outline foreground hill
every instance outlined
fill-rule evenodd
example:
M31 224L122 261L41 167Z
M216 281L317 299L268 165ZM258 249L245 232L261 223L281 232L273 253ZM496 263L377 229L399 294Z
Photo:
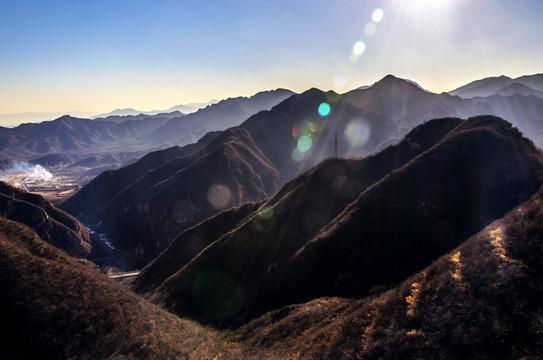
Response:
M152 269L166 263L162 257L175 261L176 255L168 252L183 249L184 245L175 243L140 275L140 291L151 290L158 302L175 312L220 325L240 323L269 310L285 305L333 295L364 297L375 286L396 283L456 246L535 192L540 186L543 173L543 159L540 152L506 121L492 117L477 117L455 124L453 119L430 122L418 128L395 148L387 149L388 155L377 154L373 159L389 159L387 163L370 159L327 161L288 183L265 205L245 217L230 230L212 240L188 263L183 256L177 267L169 263L167 271ZM400 157L404 149L411 146L415 149L422 144L410 140L417 138L417 131L426 142L418 155L416 149L411 152L412 159ZM189 237L181 235L176 242L187 241ZM204 222L197 227L209 226Z
M220 354L222 345L217 342L214 334L198 325L178 318L158 308L132 293L125 287L101 274L91 265L79 262L41 240L30 228L0 217L0 312L2 336L0 340L0 358L29 358L52 359L74 358L83 359L129 358L148 359L181 358L212 358Z
M100 247L95 243L87 229L73 217L54 206L42 196L37 194L29 193L0 181L0 216L22 223L30 227L36 231L42 239L74 256L88 258L100 255L101 253Z
M543 192L542 187L531 199L510 211L505 217L494 222L448 253L437 259L427 267L390 289L382 287L363 299L321 298L302 304L288 306L269 313L229 333L228 338L243 343L243 358L283 358L292 357L304 359L415 359L419 358L444 359L538 359L543 349L541 317L543 298L543 214L542 210Z

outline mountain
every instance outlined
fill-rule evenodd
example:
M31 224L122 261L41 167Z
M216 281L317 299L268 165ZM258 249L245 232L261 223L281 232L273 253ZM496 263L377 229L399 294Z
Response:
M126 170L122 169L98 177L62 205L62 208L74 214L83 213L92 216L92 221L103 220L104 231L111 234L113 242L127 252L136 256L141 265L145 265L166 248L180 232L231 206L238 206L249 201L257 201L268 197L293 176L333 154L333 141L336 130L352 127L352 131L338 132L338 140L342 154L358 155L370 153L396 132L397 128L391 120L381 115L366 112L341 101L338 94L312 89L301 94L292 96L270 110L255 114L238 127L228 129L206 144L191 153L154 163L154 170L145 174L138 172L139 179L129 176L123 179ZM318 112L319 106L324 103L329 107L330 113L322 117Z
M30 228L0 217L0 325L3 335L0 340L0 359L25 359L29 358L52 359L74 358L83 359L143 358L148 359L183 358L214 358L224 352L225 347L216 334L195 323L180 319L158 308L132 292L125 286L101 274L92 264L72 258L63 252L41 240ZM232 358L236 357L235 349L230 347Z
M163 147L175 145L184 145L194 142L210 131L224 130L230 127L237 126L252 115L264 110L268 110L293 94L290 90L280 89L275 90L260 92L250 97L240 97L227 99L214 104L186 116L172 119L149 135L140 139L142 144L151 144L155 146L159 145Z
M91 117L91 119L105 118L119 116L117 117L128 116L136 116L141 114L145 116L144 112L140 111L130 108L124 108L122 109L118 109L111 111L112 112L96 115Z
M182 308L185 295L216 325L244 324L220 331L171 314L132 292L127 286L105 276L86 260L77 260L44 241L29 227L0 217L0 322L3 335L0 339L0 358L134 358L157 359L169 358L266 359L289 358L315 359L478 358L538 358L541 351L541 304L543 300L542 253L543 154L504 120L488 116L463 120L451 118L430 121L413 129L399 144L364 159L330 158L284 185L273 197L226 210L183 233L161 257L164 268L157 261L145 269L134 284L157 302L172 307L164 298L166 286L182 285L190 273L203 266L186 292L177 298ZM240 309L259 302L263 304L277 303L270 312L260 306L257 317L241 318ZM281 306L278 298L301 297L310 292L309 299ZM347 297L321 296L317 293L352 294ZM232 268L264 271L233 272ZM296 217L283 223L290 211ZM258 297L271 292L271 299Z
M278 248L275 252L281 253L281 249L307 241L336 216L365 189L372 185L392 171L402 166L437 143L446 134L461 123L461 119L440 119L416 128L399 143L380 152L362 159L350 159L330 158L290 181L269 199L254 203L249 203L229 211L224 211L200 224L181 233L172 243L170 247L143 270L137 281L137 289L154 288L191 261L193 257L222 236L237 228L244 219L251 219L254 227L259 229L261 241L275 244ZM307 218L300 221L300 214L306 214Z
M543 160L541 153L510 124L498 118L486 116L472 118L458 123L454 118L428 123L416 129L400 144L372 157L363 159L331 159L292 180L256 211L246 216L231 229L201 245L205 246L188 263L182 255L176 267L170 263L167 271L152 268L166 262L160 258L174 259L188 237L182 234L157 260L144 269L137 282L138 290L153 295L155 300L175 313L222 326L239 324L273 309L326 296L364 297L375 287L400 282L452 249L526 199L538 189L542 182ZM206 229L190 229L194 233L207 233ZM403 154L406 148L413 148L410 154ZM197 226L207 227L207 221Z
M443 117L452 116L462 116L463 114L457 111L455 106L451 106L448 102L435 94L426 91L413 82L398 78L392 75L388 75L370 87L363 89L357 89L344 95L343 100L351 104L364 110L383 114L392 119L405 129L405 133L415 126L426 120Z
M192 103L176 105L164 110L141 111L130 108L118 109L114 110L110 112L92 116L89 118L94 119L104 119L113 120L107 118L120 117L150 116L161 114L163 115L175 113L179 116L178 113L187 114L192 113L197 111L210 105L214 104L218 102L217 100L212 100L205 103Z
M37 194L29 193L9 185L4 182L0 182L0 216L27 225L36 231L42 239L74 256L88 258L99 256L102 252L100 246L95 243L87 229L73 217L63 211L58 209L54 206L42 196Z
M45 155L66 154L80 157L85 154L112 152L118 147L129 142L134 138L149 132L162 125L167 119L158 118L147 120L130 121L121 123L75 118L65 115L55 120L39 123L22 124L17 127L8 129L4 128L0 129L0 157L10 159L16 159L20 160L37 158Z
M523 95L536 95L543 91L543 74L536 74L534 75L527 75L513 79L507 76L491 77L475 81L448 92L451 95L458 96L464 98L481 97L485 97L493 95L507 95L499 92L505 91L502 89L514 84L520 85L524 85L523 91Z
M511 84L499 89L495 91L492 95L499 95L506 96L518 94L525 96L529 96L531 95L543 98L543 91L535 90L523 84L517 83L511 83Z
M170 160L179 157L186 156L202 148L208 143L216 137L219 133L209 133L194 144L187 145L182 148L177 146L162 150L149 153L134 163L117 170L110 170L103 172L86 185L77 193L61 204L61 208L71 213L81 217L88 221L97 223L103 217L105 209L114 197L125 188L138 180L152 170L159 167Z
M23 160L35 163L45 156L63 156L62 161L53 161L60 166L67 166L82 161L69 170L72 174L80 170L87 175L95 175L97 171L119 167L128 160L141 157L149 152L177 145L186 145L195 142L210 131L223 130L229 127L238 125L252 115L260 111L269 109L294 93L287 90L280 89L259 93L249 98L242 97L225 100L217 104L210 105L188 116L176 110L169 113L127 115L123 116L115 115L106 118L93 120L76 118L66 115L52 121L20 125L14 128L0 128L0 160ZM72 162L66 163L69 158Z
M270 312L240 328L227 332L229 340L241 343L245 358L285 358L302 354L302 358L337 359L405 359L428 358L458 359L462 358L487 359L538 358L543 345L540 335L541 303L543 299L543 253L541 249L543 188L534 196L485 228L425 268L393 287L376 287L369 296L359 299L328 297L316 299L306 303L292 305Z

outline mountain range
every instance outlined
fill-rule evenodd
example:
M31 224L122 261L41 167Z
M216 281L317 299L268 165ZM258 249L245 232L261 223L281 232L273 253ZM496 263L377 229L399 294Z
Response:
M125 285L100 273L91 263L75 259L45 242L29 227L0 217L0 295L2 329L8 333L0 342L0 356L56 358L174 358L271 359L284 357L333 359L342 358L537 358L541 348L541 301L543 297L541 237L543 154L510 123L490 115L466 119L446 118L428 121L410 131L400 142L370 156L359 158L330 158L295 176L270 197L228 209L180 233L172 244L129 284L141 297ZM212 138L207 145L227 134L237 141L243 139L237 132L248 134L249 130L241 127ZM151 153L147 159L149 165L162 153Z
M537 94L542 75L482 79L450 93L432 94L411 81L389 75L372 85L340 94L313 89L297 94L281 89L247 98L228 99L187 115L175 112L91 120L65 117L49 122L0 130L6 156L0 164L23 158L69 170L86 167L96 172L114 162L125 165L104 171L57 208L40 195L0 182L0 325L0 358L176 358L261 359L538 358L542 352L543 250L543 154L541 150L543 101Z
M543 108L543 99L518 95L506 97L496 95L481 101L477 99L464 99L446 94L431 94L409 81L387 76L369 88L357 89L342 95L313 89L292 96L271 109L251 116L237 128L233 128L211 140L214 134L205 137L180 153L175 149L150 167L137 162L129 166L127 171L109 172L97 177L72 198L62 204L62 208L74 214L82 214L95 223L103 220L104 231L110 233L113 241L136 257L139 265L144 265L165 249L180 232L231 206L237 206L249 201L259 201L271 195L288 180L333 154L333 141L337 131L338 151L341 156L363 156L374 153L396 143L414 126L432 117L455 116L464 118L482 112L503 114L525 133L536 134L542 123L537 119ZM207 197L218 187L229 197L225 204L215 207ZM330 114L322 117L317 110L322 103L330 107ZM215 172L208 164L223 170ZM172 131L163 135L170 136L178 131ZM309 147L300 151L299 145Z
M532 95L542 97L543 93L543 74L537 74L533 75L527 75L516 78L512 78L505 76L491 77L475 81L448 92L449 94L463 98L484 97L495 95L501 95L505 96L517 94L527 96Z
M188 149L172 148L165 157L162 151L152 155L162 162L154 161L152 170L146 157L124 169L101 174L60 206L73 214L83 213L94 222L103 221L103 230L111 234L114 243L136 256L139 263L144 265L165 249L179 232L229 207L263 199L271 195L284 183L293 176L331 155L333 151L333 138L336 128L346 128L350 122L364 124L372 129L364 141L348 149L354 154L370 153L393 133L396 127L393 121L381 115L365 112L339 100L331 103L330 115L319 116L318 107L338 94L312 89L299 95L295 95L270 110L253 115L238 127L231 128L214 137L206 136ZM310 143L308 149L299 150L299 140L304 135ZM344 143L348 143L347 135L339 133L338 138Z
M127 162L140 157L152 150L162 149L175 145L191 144L210 131L222 130L239 124L252 114L268 109L291 95L291 91L279 89L260 93L249 98L241 97L224 100L188 115L177 112L122 117L114 116L100 120L80 119L66 115L52 121L23 124L13 128L0 128L0 160L13 160L39 163L44 156L62 158L62 162L56 164L66 167L80 161L75 167L80 166L87 170L89 165L103 169L103 167L116 168ZM72 168L71 173L77 172L77 168Z
M453 119L435 120L414 129L401 143L371 157L358 160L330 159L290 181L271 198L247 215L231 229L227 229L216 238L205 237L201 248L194 251L193 233L210 233L205 229L191 228L189 234L181 234L174 243L140 274L139 286L144 293L148 287L158 302L177 314L220 325L238 324L272 309L325 296L359 297L367 295L373 287L396 283L456 246L536 192L543 182L543 157L533 144L502 119L490 117L476 117L463 121ZM184 258L185 248L197 254L187 262L175 260ZM233 282L235 288L223 289L223 283ZM211 226L206 221L197 227Z
M91 119L105 119L115 117L120 117L118 118L146 115L150 116L154 115L163 114L177 113L188 114L195 112L210 105L214 104L218 102L218 100L212 100L205 103L192 103L176 105L164 110L141 111L130 108L117 109L110 112L96 115L92 116Z

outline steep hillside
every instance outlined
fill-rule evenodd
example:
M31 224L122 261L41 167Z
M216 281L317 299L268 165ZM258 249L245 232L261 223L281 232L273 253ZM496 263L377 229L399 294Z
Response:
M543 188L528 201L512 210L505 217L494 222L462 244L390 290L382 287L363 299L321 298L302 304L289 306L269 313L228 334L227 338L243 343L243 357L278 358L298 357L304 359L427 359L511 359L515 358L538 359L543 349L541 337L543 292L543 218L542 214Z
M172 239L181 231L215 214L225 208L264 198L279 187L279 174L255 144L249 132L243 129L231 129L224 132L217 138L198 152L183 158L175 158L159 168L147 174L118 194L112 201L105 214L103 227L110 233L115 244L135 255L140 264L148 263L169 245Z
M0 324L3 335L0 340L0 357L14 359L28 358L55 359L77 358L82 359L130 358L143 359L190 358L211 358L219 356L226 344L218 342L214 333L198 325L178 318L158 308L132 293L125 287L101 274L89 264L77 261L44 242L28 227L0 218ZM230 352L235 355L235 347L230 346Z
M271 195L286 181L293 176L332 155L335 129L346 129L352 124L353 130L338 132L339 149L342 153L365 154L373 152L376 147L395 133L397 128L391 120L381 115L365 112L341 101L338 94L312 89L302 94L292 96L269 111L261 112L251 117L240 126L228 129L216 137L207 136L203 139L213 139L203 146L203 140L195 145L196 149L192 154L184 149L186 156L172 150L172 158L148 159L154 170L148 173L131 169L151 169L146 166L142 167L138 162L126 168L100 175L77 194L61 206L75 215L80 213L91 214L92 221L104 220L103 229L111 234L113 242L130 253L135 254L142 265L146 264L167 247L174 238L182 231L230 206L237 206L248 201L258 201ZM321 104L327 104L329 112L321 115L318 111ZM216 196L220 204L214 204Z
M365 189L378 181L390 172L400 167L441 140L443 136L461 123L461 119L441 119L432 121L413 130L399 144L392 146L377 154L363 159L353 159L331 158L291 180L270 198L264 201L225 211L197 226L185 231L176 238L168 249L142 270L141 274L136 281L139 291L153 289L180 270L196 255L210 244L241 225L243 220L248 221L244 228L255 229L249 236L259 237L262 242L272 244L272 249L261 249L274 261L293 254L300 246L316 234L319 230L336 216ZM300 214L305 214L305 218L300 221Z
M58 209L40 195L26 192L11 186L3 182L0 182L0 216L22 223L30 227L36 231L42 239L74 256L88 258L100 255L101 251L99 246L95 243L87 229L74 218L63 211Z
M364 173L348 169L345 184L330 174L342 173L334 161L325 162L319 166L329 167L330 172L318 167L311 172L327 174L313 177L310 172L302 175L312 185L295 192L294 180L277 193L285 195L268 209L262 208L231 231L218 238L178 271L160 284L154 284L156 299L174 312L223 325L242 322L268 310L328 295L363 296L374 286L398 282L430 263L433 259L454 247L536 191L541 184L543 161L538 150L506 121L491 117L477 117L465 121L447 133L446 126L436 133L443 137L434 146L430 140L427 150L401 166L373 179L374 183L362 180L358 189L350 194L356 198L351 202L339 199L338 194L348 193L353 182L348 176L361 177ZM300 211L288 213L291 206L283 204L299 204ZM293 232L293 237L283 236L284 241L280 242L282 232ZM275 224L270 230L265 224L270 221ZM429 126L436 127L435 122L429 122ZM423 125L418 131L427 131Z
M82 216L88 220L97 222L102 218L104 210L114 197L125 188L142 177L149 171L159 167L173 158L186 156L201 149L217 136L217 132L208 133L208 134L194 144L187 145L183 147L172 147L167 149L149 153L134 163L120 169L107 171L102 173L86 185L76 194L61 204L61 208L77 216Z

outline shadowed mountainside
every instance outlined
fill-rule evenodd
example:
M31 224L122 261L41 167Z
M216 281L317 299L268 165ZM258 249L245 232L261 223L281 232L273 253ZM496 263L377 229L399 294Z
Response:
M542 329L543 275L543 218L542 213L543 187L531 199L519 206L419 272L389 290L382 288L362 299L320 298L307 303L289 306L270 312L240 328L229 332L227 338L242 344L242 358L271 358L295 356L306 359L390 359L407 358L486 359L539 358L543 345L540 334Z
M104 210L113 198L126 187L143 177L146 173L166 163L173 158L186 156L202 148L217 136L219 132L211 132L194 144L187 145L183 147L173 147L162 150L149 153L134 163L117 170L110 170L102 173L85 186L76 194L61 204L61 208L75 215L83 214L83 217L91 221L98 221L102 218Z
M41 195L26 192L17 188L0 181L0 215L8 219L27 225L36 231L42 239L74 256L88 258L101 254L100 247L96 245L89 232L81 223L71 216L63 211L55 207Z
M398 282L427 265L435 258L456 246L535 192L541 184L543 161L540 152L506 121L492 117L477 117L464 121L454 128L455 119L443 120L447 125L437 126L439 120L423 125L416 130L421 133L434 133L437 137L428 142L419 155L414 151L413 158L389 164L389 172L376 172L350 189L354 181L347 176L362 177L373 171L361 171L372 159L349 160L335 159L323 163L285 185L269 203L269 207L263 206L231 230L215 240L188 263L181 262L176 272L164 279L145 279L146 274L153 274L151 264L140 276L140 281L155 290L156 300L175 312L220 325L239 323L280 306L332 295L362 297L373 287ZM404 143L397 146L396 152L408 145L416 134L410 134ZM304 177L313 182L310 189L295 185L298 181L305 184ZM347 175L345 183L331 174L341 173L341 167ZM299 205L299 211L290 212L290 203ZM351 200L341 199L342 194L350 193ZM182 246L175 244L161 256L173 250ZM284 226L288 214L290 226ZM267 222L275 223L271 228L266 227Z
M293 96L268 111L254 115L240 126L226 130L207 144L189 155L169 159L156 167L152 172L126 177L124 169L103 174L92 181L76 195L62 204L62 208L74 213L92 214L94 222L103 219L104 230L111 234L113 242L137 257L141 264L145 265L168 246L173 239L183 230L230 206L237 206L248 201L258 201L271 195L288 179L332 154L335 128L346 128L349 123L363 123L372 129L363 140L352 146L348 151L360 154L370 153L397 129L392 121L378 114L368 113L342 102L337 94L312 89L302 94ZM318 114L318 107L325 102L330 102L330 111L325 117ZM308 143L307 147L300 151L299 141L303 136ZM346 144L348 134L337 134ZM138 161L130 167L140 167Z
M267 200L224 211L201 224L183 232L172 243L170 247L143 270L137 280L137 287L142 289L155 287L184 267L197 254L219 238L236 228L245 220L252 221L259 234L250 235L258 236L262 242L273 244L273 252L277 258L288 252L292 252L316 234L319 230L336 216L365 189L378 181L393 170L400 167L441 140L443 136L461 123L461 119L441 119L432 121L413 130L399 144L392 146L381 152L363 159L349 159L331 158L303 173L287 183L275 194ZM309 214L306 219L300 223L300 214Z

